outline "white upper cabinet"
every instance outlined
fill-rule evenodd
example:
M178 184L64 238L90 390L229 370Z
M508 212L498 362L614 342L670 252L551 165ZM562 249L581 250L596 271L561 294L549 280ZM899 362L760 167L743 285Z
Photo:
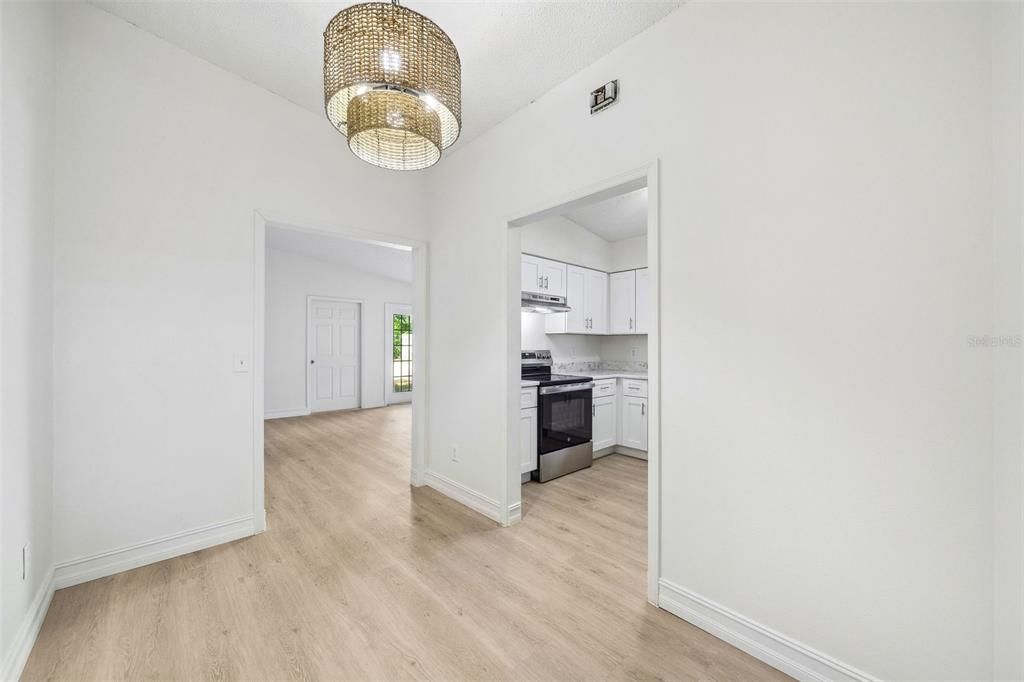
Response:
M543 293L543 281L541 272L542 266L542 259L527 255L523 255L521 259L521 288L522 292Z
M590 270L585 270L584 314L587 333L598 334L603 334L607 332L608 309L608 275L602 272Z
M550 314L545 316L545 332L550 333L600 334L606 333L607 325L607 295L608 279L605 273L575 266L568 265L566 276L566 295L567 303L572 309L569 313Z
M636 332L642 334L649 334L649 308L648 304L649 298L649 272L647 268L636 270L635 298L636 318Z
M544 293L561 296L566 296L567 292L567 264L543 260L542 263L542 275L544 282Z
M636 315L636 271L631 270L609 274L609 309L608 334L638 334Z
M521 288L523 292L542 293L560 296L566 296L566 274L567 266L563 263L523 254L521 261Z

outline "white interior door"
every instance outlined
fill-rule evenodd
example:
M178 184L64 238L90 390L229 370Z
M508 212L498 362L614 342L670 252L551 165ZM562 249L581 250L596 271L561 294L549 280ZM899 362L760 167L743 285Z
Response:
M310 297L308 308L307 356L309 407L312 412L358 408L360 404L360 303L325 298Z
M413 330L412 307L404 304L385 304L385 373L386 381L385 392L387 404L391 404L411 401L413 393Z

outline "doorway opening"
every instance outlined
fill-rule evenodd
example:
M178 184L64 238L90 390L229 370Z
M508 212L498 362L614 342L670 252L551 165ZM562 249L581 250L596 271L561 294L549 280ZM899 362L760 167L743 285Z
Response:
M336 458L360 457L348 433L371 439L358 444L364 450L377 448L378 456L408 462L410 484L423 485L423 451L426 429L426 363L420 361L424 356L427 325L427 244L406 238L338 228L312 227L256 214L254 219L253 486L254 512L265 530L267 447L291 455L301 450L293 439L304 440L310 452L327 450ZM338 465L352 465L337 458Z
M602 503L594 491L626 481L633 494L613 503L646 518L646 599L657 606L660 569L660 379L658 169L655 163L547 202L508 221L507 342L509 353L507 405L506 523L529 522L531 502L574 505L582 499ZM642 556L644 547L633 542Z

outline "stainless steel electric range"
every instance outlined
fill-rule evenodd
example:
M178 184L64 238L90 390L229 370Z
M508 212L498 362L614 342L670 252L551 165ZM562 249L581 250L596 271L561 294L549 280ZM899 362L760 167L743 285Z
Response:
M539 466L531 475L533 480L543 482L591 466L593 459L592 434L592 389L594 385L592 378L588 377L555 374L551 372L551 354L549 350L521 351L521 379L538 381L538 442Z

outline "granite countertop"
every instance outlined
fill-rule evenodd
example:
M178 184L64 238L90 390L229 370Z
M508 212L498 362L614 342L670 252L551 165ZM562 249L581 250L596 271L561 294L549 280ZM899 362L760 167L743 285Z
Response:
M580 371L562 372L571 376L591 377L594 379L607 379L614 378L647 380L649 375L645 372L641 372L621 370L590 370L588 371Z
M539 385L539 381L531 380L521 380L521 388L535 387Z

